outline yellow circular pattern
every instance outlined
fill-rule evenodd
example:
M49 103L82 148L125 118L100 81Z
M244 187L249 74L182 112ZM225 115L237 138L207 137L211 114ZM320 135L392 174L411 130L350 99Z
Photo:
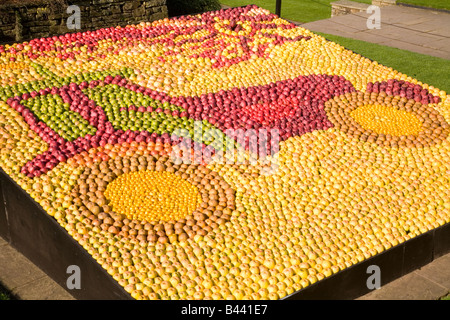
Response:
M152 220L160 220L165 221L182 219L193 212L202 201L202 200L197 188L182 178L170 172L144 170L124 174L120 176L108 185L105 194L115 212L122 214L131 219Z
M431 104L423 104L412 99L396 96L389 96L383 93L357 92L351 92L329 100L324 105L328 120L332 123L336 129L363 142L375 143L380 146L391 148L419 148L438 145L448 138L450 131L450 126L440 112Z
M350 113L351 117L366 130L371 130L379 134L389 134L394 136L411 135L418 135L422 128L421 122L419 120L415 115L409 112L377 104L365 104L357 108Z

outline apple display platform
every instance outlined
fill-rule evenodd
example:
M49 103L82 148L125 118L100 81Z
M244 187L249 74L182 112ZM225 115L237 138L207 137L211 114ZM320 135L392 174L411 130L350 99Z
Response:
M64 228L57 223L55 219L50 216L19 186L0 168L0 236L7 241L16 249L24 255L70 293L75 298L81 300L128 300L133 299L118 282L112 278L78 242L70 236ZM379 270L380 282L382 286L429 263L450 251L450 222L442 226L415 237L361 262L351 266L292 294L282 299L287 300L323 300L327 299L342 300L355 299L373 290L368 283L372 273L372 265ZM68 289L66 283L70 275L68 268L74 264L80 268L81 289Z

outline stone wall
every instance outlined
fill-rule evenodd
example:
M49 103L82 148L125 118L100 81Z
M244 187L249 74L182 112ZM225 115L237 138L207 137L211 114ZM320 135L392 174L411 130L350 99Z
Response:
M76 1L60 0L23 0L21 1L12 1L0 5L0 43L4 43L26 41L31 39L63 34L70 32L76 32L99 29L104 27L125 26L131 24L137 24L144 21L154 21L168 17L166 4L166 0L80 0ZM66 12L68 5L75 5L79 6L81 13L81 29L75 30L71 30L67 28L67 20L70 15Z

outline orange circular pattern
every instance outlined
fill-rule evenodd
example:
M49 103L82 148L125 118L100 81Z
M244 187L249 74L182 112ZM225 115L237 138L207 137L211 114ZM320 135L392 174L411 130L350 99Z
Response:
M147 220L151 221L158 220L164 221L181 219L193 212L202 201L197 188L177 175L166 171L160 172L144 170L122 175L109 184L105 192L105 196L109 200L113 210L126 216L131 219Z
M377 104L368 104L366 105L360 106L351 112L350 116L366 130L371 130L379 134L388 134L393 136L412 135L418 135L422 128L421 122L419 120L415 115L409 112Z
M397 96L389 96L383 93L352 92L325 102L325 109L328 118L338 130L342 131L351 136L363 141L374 142L381 146L398 147L424 147L439 144L447 138L450 132L450 126L441 114L430 105L425 105L412 99L408 99Z

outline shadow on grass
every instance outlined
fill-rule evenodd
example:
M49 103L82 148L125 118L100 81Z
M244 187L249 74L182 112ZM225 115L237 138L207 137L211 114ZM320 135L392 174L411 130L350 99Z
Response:
M0 300L17 300L17 299L9 290L5 288L1 282L0 283Z

